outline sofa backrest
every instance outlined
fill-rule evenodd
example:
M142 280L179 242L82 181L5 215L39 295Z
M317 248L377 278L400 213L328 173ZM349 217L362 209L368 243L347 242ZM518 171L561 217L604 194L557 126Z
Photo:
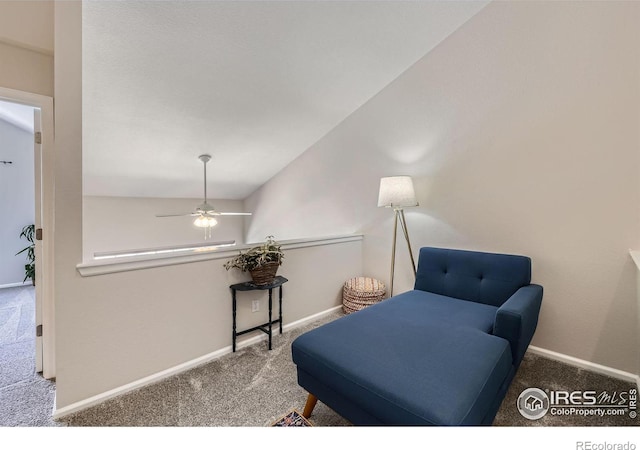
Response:
M531 276L531 262L530 258L523 256L437 248L425 247L420 249L415 289L499 307L520 288L530 284Z

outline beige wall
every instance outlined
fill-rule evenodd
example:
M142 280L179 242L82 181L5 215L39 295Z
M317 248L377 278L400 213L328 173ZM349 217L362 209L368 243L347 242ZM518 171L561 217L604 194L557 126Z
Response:
M12 89L49 96L53 96L53 57L12 45L0 42L0 86Z
M56 279L67 278L64 282L66 290L57 296L57 355L56 406L61 408L230 346L232 329L232 307L229 285L248 280L247 275L235 270L226 271L223 266L226 258L207 261L83 278L65 273ZM285 252L285 260L278 273L291 280L283 287L283 312L285 325L341 304L341 290L345 274L358 274L362 269L362 241L290 250ZM245 329L267 321L267 292L238 293L238 330ZM333 262L323 270L321 283L317 277L318 263L324 261ZM260 300L260 313L251 313L251 300Z
M388 281L393 212L375 207L380 176L413 175L421 207L405 210L414 250L429 245L524 254L533 258L533 280L546 288L534 345L636 374L638 332L634 269L628 250L640 246L640 136L637 130L640 116L640 61L638 57L640 38L640 4L631 2L493 2L244 202L254 214L247 229L247 240L256 239L268 230L284 239L313 235L364 232L364 270L369 275ZM408 255L401 241L394 291L410 290L413 282ZM283 218L275 230L272 225L277 217Z
M85 319L88 315L78 298L86 292L92 293L87 286L82 286L82 280L74 267L82 260L82 148L81 49L82 45L81 34L81 2L55 2L55 112L55 189L54 260L55 322L56 336L55 343L57 388L56 405L63 405L74 397L74 355L84 357L83 347L91 344L85 335L76 331L77 327L91 326L93 321ZM83 375L90 378L97 375L89 368L90 374ZM87 369L92 366L91 361L87 361Z
M53 55L54 40L53 25L53 1L19 0L2 0L0 4L0 41L45 54Z
M49 96L53 96L53 1L0 1L0 86L13 89Z

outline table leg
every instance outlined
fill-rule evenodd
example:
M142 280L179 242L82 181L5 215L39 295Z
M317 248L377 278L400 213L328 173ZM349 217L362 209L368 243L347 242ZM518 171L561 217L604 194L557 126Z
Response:
M236 350L236 309L237 311L236 302L236 290L232 288L232 301L233 321L232 342L232 351L235 352Z
M279 330L281 335L283 333L283 329L282 306L282 284L279 288Z
M273 349L272 348L272 289L269 289L269 350Z

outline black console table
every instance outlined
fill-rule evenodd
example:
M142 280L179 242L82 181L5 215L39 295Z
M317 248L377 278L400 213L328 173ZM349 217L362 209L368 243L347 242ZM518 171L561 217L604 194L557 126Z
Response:
M238 283L230 286L232 292L233 312L233 341L232 348L234 353L236 350L236 337L254 331L259 330L265 333L269 336L269 350L272 350L272 326L279 323L279 330L282 335L282 285L289 280L281 276L276 276L273 282L267 285L257 285L251 282ZM236 291L251 291L253 290L269 290L269 321L263 324L241 331L236 331L236 316L237 308ZM272 290L279 287L279 318L276 320L272 320Z

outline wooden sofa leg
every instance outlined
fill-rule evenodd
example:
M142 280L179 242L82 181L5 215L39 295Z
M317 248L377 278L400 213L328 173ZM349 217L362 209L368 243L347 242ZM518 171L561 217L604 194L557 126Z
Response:
M316 396L310 393L309 394L304 408L303 415L305 418L309 418L311 415L314 408L315 407L318 400Z

